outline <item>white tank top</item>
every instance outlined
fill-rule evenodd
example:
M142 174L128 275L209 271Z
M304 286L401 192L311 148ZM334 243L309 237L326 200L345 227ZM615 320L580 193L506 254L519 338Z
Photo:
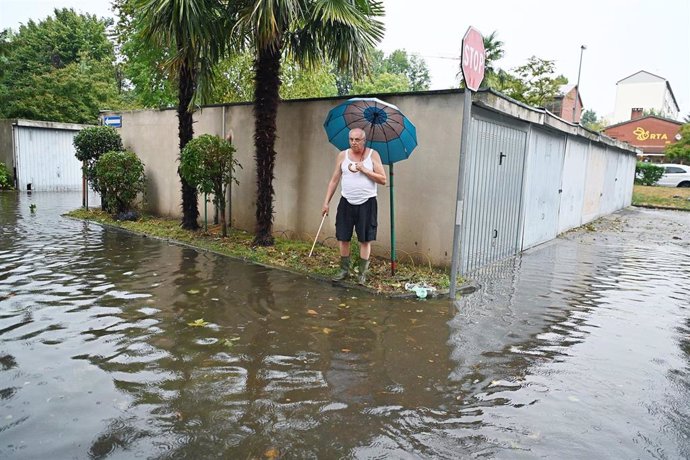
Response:
M341 180L341 194L351 205L358 205L366 202L369 198L377 196L377 184L362 172L354 172L348 168L355 163L350 158L351 149L347 149L345 157L341 164L342 177ZM362 162L365 168L373 170L373 162L371 158L372 149L368 149L369 153L366 158Z

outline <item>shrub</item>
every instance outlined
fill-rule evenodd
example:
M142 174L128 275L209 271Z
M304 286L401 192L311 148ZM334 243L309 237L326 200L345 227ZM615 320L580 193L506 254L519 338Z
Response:
M106 199L96 177L96 164L100 157L107 152L124 150L120 134L114 128L107 126L91 126L80 131L75 137L73 141L76 151L75 155L79 161L85 162L84 173L93 190L101 194L102 200L105 204Z
M12 175L9 170L4 163L0 162L0 189L13 189L13 179Z
M227 236L227 228L225 216L225 210L226 206L225 199L228 185L232 182L238 183L234 177L235 167L242 167L234 158L235 150L231 143L217 136L205 134L188 142L180 156L180 175L200 192L213 194L213 203L220 211L222 236Z
M646 163L638 161L636 165L635 176L635 184L642 185L653 185L661 178L664 173L664 168L660 166L655 165L651 163Z
M128 220L131 220L131 212L135 207L135 201L139 193L143 193L145 188L145 180L144 165L134 153L129 151L111 151L103 154L95 164L95 177L106 199L105 210L116 216L128 216Z

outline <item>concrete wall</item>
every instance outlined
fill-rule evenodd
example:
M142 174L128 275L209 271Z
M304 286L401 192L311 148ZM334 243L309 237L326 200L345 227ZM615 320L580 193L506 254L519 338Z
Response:
M13 155L13 141L12 120L8 120L0 120L0 161L6 165L10 171L12 171L14 162Z
M462 119L463 94L459 89L385 96L386 101L398 106L416 126L419 144L409 159L394 164L396 249L399 261L409 257L439 265L449 265L452 251ZM312 240L321 220L320 212L327 184L333 171L337 150L329 143L322 126L328 111L348 98L330 98L282 102L278 110L275 175L274 232ZM181 198L176 159L179 153L176 110L123 112L121 133L125 146L137 153L145 164L148 179L147 210L176 218L181 215ZM205 133L224 135L232 132L238 160L243 167L238 173L239 185L232 185L232 226L253 232L255 223L256 179L253 140L254 122L251 104L205 107L194 115L195 137ZM620 143L548 115L543 111L522 105L495 93L485 92L474 95L475 105L510 118L542 126L586 143L602 143L634 156L634 152ZM590 161L582 172L587 178L584 191L579 193L583 221L600 214L599 197L603 190L606 165ZM379 188L379 234L373 248L375 254L385 256L390 253L390 176L389 186ZM331 213L326 219L319 240L333 238L338 191L331 202ZM203 203L199 210L203 218ZM572 225L564 222L561 227Z
M430 93L388 96L386 101L398 106L416 125L419 145L409 159L395 164L394 191L397 258L402 259L408 254L421 260L449 261L453 229L455 191L457 180L463 93L456 91ZM281 103L278 114L274 190L274 231L278 234L285 232L307 239L314 237L321 219L321 208L327 185L334 168L337 149L329 143L322 125L328 111L348 98L330 98L304 101L288 101ZM181 215L181 196L177 172L179 148L176 110L171 110L122 112L123 125L120 131L125 147L136 152L145 164L148 181L147 192L147 210L176 218ZM195 136L207 133L219 135L233 133L233 142L237 150L236 157L242 166L237 175L240 184L232 186L232 226L253 232L255 224L256 178L253 141L254 123L252 104L207 107L193 115ZM379 186L379 229L377 241L373 246L374 254L387 255L390 250L390 187ZM325 221L320 239L335 236L335 210L339 196L338 191L331 202L331 212ZM200 213L203 218L203 208L200 200Z

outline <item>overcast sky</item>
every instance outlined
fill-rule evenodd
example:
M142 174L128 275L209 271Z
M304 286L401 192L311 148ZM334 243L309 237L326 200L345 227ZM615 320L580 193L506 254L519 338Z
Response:
M577 2L530 0L499 0L470 2L459 0L427 0L421 3L402 0L384 0L386 11L386 37L379 47L387 52L402 48L425 59L432 75L432 90L456 87L461 39L470 24L486 35L495 30L504 44L505 56L497 66L507 70L524 64L531 55L555 61L557 72L565 76L572 85L577 81L581 44L587 47L582 56L580 91L585 107L593 110L600 116L610 116L613 112L617 82L642 69L668 79L680 108L681 116L690 115L690 0L581 0ZM39 20L51 14L54 7L69 7L100 16L112 16L109 0L0 0L0 28L16 28L30 19Z

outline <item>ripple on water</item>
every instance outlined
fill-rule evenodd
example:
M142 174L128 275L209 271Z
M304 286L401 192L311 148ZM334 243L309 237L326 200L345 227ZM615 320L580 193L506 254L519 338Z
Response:
M520 257L488 269L480 290L459 300L457 313L444 302L427 301L423 310L415 302L376 299L263 268L256 269L211 255L50 215L48 203L39 203L40 215L29 217L25 200L9 216L3 205L0 217L11 223L0 228L0 411L14 418L0 421L0 455L22 458L75 457L188 457L263 458L274 454L296 458L455 458L460 454L498 458L555 457L567 450L580 459L606 452L615 458L656 456L687 458L690 332L687 285L690 280L689 250L666 241L657 243L617 237L582 244L567 240L537 247ZM189 326L200 318L204 327Z

